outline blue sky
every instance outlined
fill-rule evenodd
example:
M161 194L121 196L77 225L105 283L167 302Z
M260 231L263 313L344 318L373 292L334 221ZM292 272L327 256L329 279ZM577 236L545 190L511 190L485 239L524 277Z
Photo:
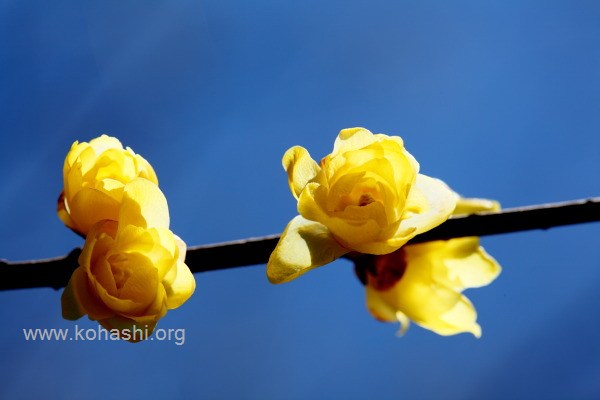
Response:
M303 145L317 160L329 153L339 129L356 126L402 137L424 173L441 178L463 195L496 198L506 207L581 198L600 195L600 5L592 1L454 1L303 1L181 1L132 2L0 1L0 217L0 259L21 260L64 255L83 241L63 226L55 214L63 160L73 140L86 141L103 133L114 135L152 163L169 202L173 230L191 246L281 232L296 211L280 158L291 145ZM60 291L40 289L0 292L0 371L0 398L129 398L167 397L223 399L364 399L433 398L460 399L599 398L600 348L597 341L600 273L599 224L586 225L491 237L482 242L505 270L490 287L466 291L478 310L484 336L478 340L467 334L446 338L414 326L399 340L395 326L374 321L365 309L363 290L349 262L343 259L282 286L268 284L263 265L196 275L197 291L190 301L164 318L158 327L187 329L184 346L168 342L26 342L22 328L74 328L75 323L60 318ZM82 318L77 326L92 329L96 324Z

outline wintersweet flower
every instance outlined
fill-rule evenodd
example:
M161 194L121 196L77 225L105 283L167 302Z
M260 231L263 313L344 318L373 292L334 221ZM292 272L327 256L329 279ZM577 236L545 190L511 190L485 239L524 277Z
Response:
M481 337L481 327L476 323L477 315L471 302L461 293L464 289L484 286L489 284L501 273L501 266L480 246L478 237L467 237L448 240L406 245L394 253L373 258L365 265L358 264L356 268L357 274L366 287L366 298L367 308L376 319L388 322L401 322L401 334L408 328L410 320L423 327L441 335L452 335L468 331L477 337ZM456 214L471 213L481 211L490 211L498 209L498 203L489 200L477 199L462 199L457 203Z
M442 181L419 174L419 164L406 150L400 137L374 134L363 128L342 129L335 142L333 151L317 164L303 147L297 146L290 148L283 156L283 167L287 172L290 189L297 200L299 214L287 226L269 260L267 267L268 278L273 283L282 283L293 279L311 269L324 265L351 251L373 254L386 254L395 251L416 235L437 226L449 217L456 205L456 195Z
M89 232L79 260L79 266L74 272L62 296L62 317L73 321L87 314L91 320L96 320L108 330L126 340L137 341L144 339L152 332L157 322L168 310L177 308L191 296L195 289L195 281L191 272L184 262L186 249L185 243L169 230L169 213L165 197L155 184L143 178L136 178L124 186L122 200L117 221L105 220L96 223ZM134 328L142 332L136 336Z
M116 221L123 194L123 189L126 184L139 177L145 178L157 184L157 177L151 165L142 157L134 152L128 147L124 149L119 140L113 137L103 135L88 142L74 142L65 159L63 170L64 189L59 197L57 209L58 215L65 225L84 237L96 222L106 219Z

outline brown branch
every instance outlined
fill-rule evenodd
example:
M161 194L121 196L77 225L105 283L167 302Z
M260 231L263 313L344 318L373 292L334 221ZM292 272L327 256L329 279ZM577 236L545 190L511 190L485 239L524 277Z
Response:
M554 227L575 224L600 221L600 197L566 202L507 209L501 211L453 217L441 225L412 239L410 243L413 243L469 236L482 236ZM266 263L279 238L279 234L216 244L188 247L186 263L194 273L239 267ZM65 286L77 264L80 249L74 249L66 256L50 259L19 262L11 262L0 260L0 290L42 287L51 287L57 289ZM347 258L357 258L350 254Z

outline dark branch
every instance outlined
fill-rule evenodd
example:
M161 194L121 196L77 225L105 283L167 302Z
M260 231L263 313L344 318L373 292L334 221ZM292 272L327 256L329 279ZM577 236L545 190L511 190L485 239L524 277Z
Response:
M502 211L453 217L441 225L415 238L409 242L413 243L469 236L482 236L554 227L575 224L600 221L600 197L591 199L507 209ZM266 263L279 238L279 234L268 236L215 244L188 247L186 263L194 273L239 267ZM19 262L0 261L0 290L42 287L51 287L57 289L65 286L77 264L80 249L74 249L66 256L50 259Z

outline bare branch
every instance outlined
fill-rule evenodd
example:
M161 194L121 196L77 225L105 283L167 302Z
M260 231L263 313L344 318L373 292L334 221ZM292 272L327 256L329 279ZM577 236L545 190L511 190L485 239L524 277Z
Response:
M483 236L537 229L546 229L559 226L600 221L600 197L573 201L507 209L501 211L453 217L441 225L414 238L410 243L413 243L469 236ZM186 263L194 273L261 264L265 264L278 241L279 235L266 236L215 244L188 247ZM80 249L74 249L66 256L50 259L19 262L11 262L0 260L0 290L43 287L51 287L57 289L65 286L77 265ZM351 255L346 258L355 259L357 255Z

